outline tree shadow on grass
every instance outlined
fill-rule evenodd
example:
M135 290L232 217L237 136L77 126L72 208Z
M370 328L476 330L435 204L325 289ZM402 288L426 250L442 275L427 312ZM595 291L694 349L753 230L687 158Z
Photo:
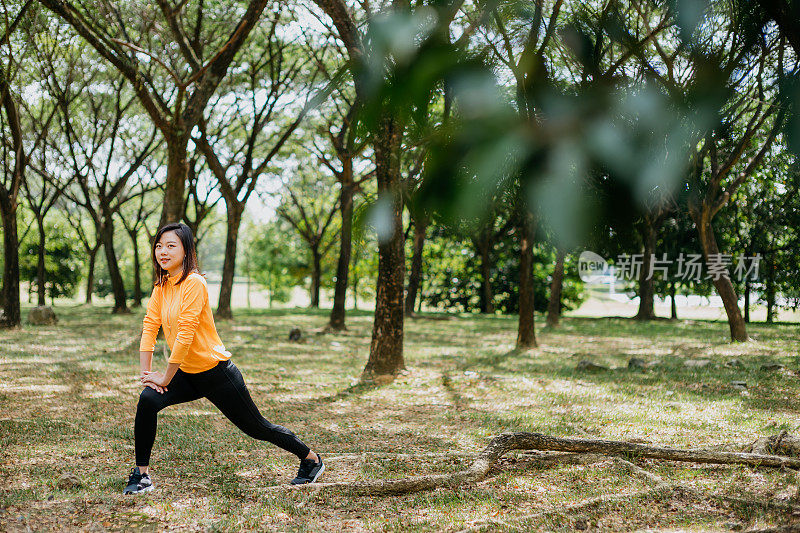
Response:
M750 409L768 412L772 414L782 412L795 414L800 412L800 399L795 395L797 377L786 371L773 371L762 369L761 365L772 361L768 356L752 356L740 367L728 367L718 363L702 369L692 369L684 366L685 359L680 357L666 357L658 367L645 371L630 370L624 366L591 372L577 370L571 361L567 364L553 362L540 366L536 372L526 371L526 376L541 377L586 382L602 386L615 393L633 397L643 395L654 396L671 394L675 391L680 393L682 401L694 402L701 401L722 401L737 400ZM733 386L738 382L743 382L747 385L742 389L741 385Z
M372 382L360 381L336 393L326 396L310 399L308 403L317 403L321 404L334 403L337 401L360 395L380 387L382 385Z
M486 379L487 375L523 376L530 378L589 383L607 388L611 392L625 396L655 395L667 397L677 391L687 401L729 401L734 399L754 410L794 413L800 412L800 398L796 398L797 365L796 358L767 343L760 343L741 352L725 353L725 347L732 344L726 340L709 340L707 336L718 324L704 322L699 333L694 331L680 338L681 342L670 339L662 346L653 345L655 356L642 356L658 364L646 370L628 369L627 364L631 356L638 357L644 345L633 348L632 352L624 346L615 346L613 341L599 340L594 350L585 351L586 346L571 346L563 356L515 349L503 352L469 352L455 361L455 371L474 371ZM606 366L595 371L579 369L578 364L583 358ZM708 367L696 368L684 364L689 360L696 358L712 360ZM580 329L598 329L600 321L595 319L580 319L584 323ZM657 339L662 323L649 326L646 333ZM627 334L616 327L596 334L619 336ZM787 368L774 372L761 367L777 362ZM781 338L771 328L759 332L765 337ZM738 359L736 366L724 364ZM746 382L745 391L739 382Z
M453 385L452 379L448 372L441 373L441 383L452 403L454 408L459 411L463 410L468 407L469 400L459 393L457 389Z
M503 368L502 364L513 360L520 355L528 354L531 350L523 350L515 348L508 351L500 353L487 353L472 357L468 357L456 362L456 370L462 371L469 370L480 367L487 367L495 371L508 372L510 369Z

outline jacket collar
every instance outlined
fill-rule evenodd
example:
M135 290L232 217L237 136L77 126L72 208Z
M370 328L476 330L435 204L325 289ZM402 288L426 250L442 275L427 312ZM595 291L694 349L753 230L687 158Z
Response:
M182 276L182 272L175 276L174 277L168 274L166 276L166 280L168 285L174 286L181 277Z

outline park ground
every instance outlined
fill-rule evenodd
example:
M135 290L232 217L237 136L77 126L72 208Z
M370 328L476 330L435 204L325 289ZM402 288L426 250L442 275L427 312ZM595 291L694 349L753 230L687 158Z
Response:
M603 458L573 463L541 463L533 453L510 453L485 481L456 488L389 497L357 496L339 488L310 493L275 489L296 473L296 458L274 447L245 437L204 399L162 411L152 464L156 492L127 498L120 494L133 461L133 421L138 393L138 335L143 311L113 316L105 306L58 307L59 325L0 331L0 531L85 530L447 531L746 530L791 524L799 518L785 509L798 484L795 472L763 468L636 460L638 466L666 481L691 487L693 491L654 492L647 477L633 475L618 461ZM760 436L800 432L800 382L797 359L800 330L796 324L750 325L751 342L730 344L725 322L694 320L641 323L624 319L566 317L557 330L539 330L540 348L526 352L514 351L516 318L431 314L407 321L405 352L408 371L391 384L373 388L356 382L368 354L372 317L367 313L350 313L346 333L320 334L327 320L324 310L243 310L217 327L265 417L289 427L320 452L328 465L323 481L358 481L452 472L465 468L494 435L510 431L533 431L552 435L627 440L658 445L743 450ZM287 332L296 325L306 333L304 343L289 343ZM632 356L654 364L645 370L628 370ZM584 359L609 369L591 372L576 369ZM686 361L711 360L704 366L686 366ZM762 369L773 362L784 368ZM165 362L157 350L158 367Z

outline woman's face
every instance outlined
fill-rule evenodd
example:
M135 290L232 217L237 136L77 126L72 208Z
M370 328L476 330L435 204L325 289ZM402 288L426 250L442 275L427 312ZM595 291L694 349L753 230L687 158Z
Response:
M155 246L155 253L158 264L164 269L173 274L182 269L185 252L184 248L180 240L175 231L169 231L162 234Z

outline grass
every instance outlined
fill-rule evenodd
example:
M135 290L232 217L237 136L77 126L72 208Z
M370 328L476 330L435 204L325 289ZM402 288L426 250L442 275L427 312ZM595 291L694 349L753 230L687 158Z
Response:
M327 459L326 481L351 481L447 472L463 469L492 436L505 431L536 431L555 435L626 439L680 447L730 445L731 450L784 429L796 434L800 409L797 352L800 333L796 326L751 324L748 343L730 344L726 323L705 321L639 323L623 319L566 318L557 330L539 330L540 348L526 353L514 350L515 318L449 315L443 320L427 316L407 321L405 356L409 371L387 387L367 387L356 383L369 349L371 317L367 312L348 315L348 332L316 335L326 323L325 311L237 311L235 320L218 323L219 332L243 373L256 402L267 419L289 427ZM759 508L685 498L636 498L572 513L562 508L605 494L632 494L649 487L611 462L503 470L485 482L459 489L381 498L356 497L337 490L316 495L267 493L260 489L284 482L296 472L296 459L286 452L242 435L206 399L162 411L151 465L157 491L139 498L119 495L133 460L133 421L137 398L138 338L142 312L114 317L106 307L58 307L59 325L0 332L0 495L0 530L134 530L411 531L457 531L492 519L486 530L548 530L727 529L734 523L749 527L785 524L791 517ZM766 501L798 484L794 473L742 467L639 461L639 465L671 482L681 482L710 493L736 495ZM627 370L631 356L659 363L644 372ZM83 486L60 489L59 477L66 472L76 472ZM585 359L607 366L610 370L595 372L576 371L577 362ZM296 325L306 333L304 344L288 343L288 331ZM694 369L683 364L688 359L711 359L709 366ZM510 454L507 464L524 461L524 454ZM785 369L763 370L762 365L777 362ZM747 390L733 388L731 381L746 381ZM725 366L736 358L741 366ZM158 367L165 364L157 350Z

